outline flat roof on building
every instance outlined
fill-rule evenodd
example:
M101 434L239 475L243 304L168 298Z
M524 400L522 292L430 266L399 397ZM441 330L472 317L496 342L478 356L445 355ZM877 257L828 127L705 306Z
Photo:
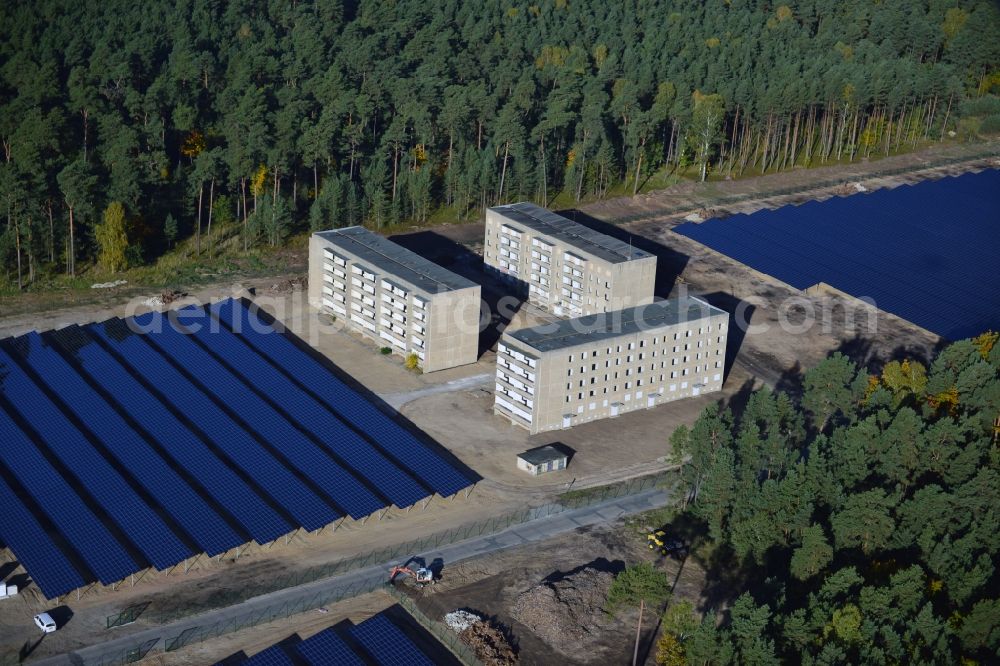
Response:
M509 337L534 349L543 352L572 347L686 322L690 322L726 313L722 310L700 299L688 296L680 299L664 300L621 310L591 315L519 329L506 333Z
M438 293L474 287L478 285L470 280L456 274L389 240L360 226L354 226L318 232L314 234L354 256L359 260L382 272L390 279L394 277L428 293Z
M530 202L521 202L512 204L497 206L490 209L500 214L513 222L521 224L538 233L544 234L601 259L613 263L619 263L651 257L650 253L637 249L622 241L579 224Z
M551 445L545 445L520 453L517 457L532 465L540 465L569 457L567 453Z

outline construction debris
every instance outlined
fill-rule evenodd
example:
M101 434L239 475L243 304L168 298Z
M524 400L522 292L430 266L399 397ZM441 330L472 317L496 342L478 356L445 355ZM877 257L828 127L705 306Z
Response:
M460 639L472 648L479 660L486 666L515 666L519 663L517 656L504 634L498 629L487 622L481 620L464 629L459 635Z
M458 633L460 633L474 624L483 621L482 617L472 612L465 610L458 610L445 614L444 621L447 626Z
M298 277L287 279L277 283L273 283L270 287L269 291L273 293L283 293L303 291L307 286L307 277L305 276Z
M188 295L176 290L166 290L155 296L147 298L142 303L147 307L151 309L159 309L174 302L175 301Z
M850 183L844 183L835 188L834 193L839 196L850 196L859 193L863 193L868 191L868 188L859 182L852 182Z
M517 656L504 633L479 614L467 610L461 609L447 613L444 617L444 621L447 626L458 633L461 640L472 648L479 660L487 666L515 666L518 662Z
M591 568L586 568L570 576L535 586L519 595L512 609L513 617L529 628L553 648L558 649L562 646L575 646L579 648L581 640L596 637L614 623L613 619L605 612L603 606L614 577L611 573Z
M111 282L101 283L96 283L91 285L91 289L108 289L113 288L127 284L127 280L120 279Z
M706 220L715 218L721 216L720 212L711 208L704 208L704 207L694 212L690 213L684 217L685 221L696 223L700 223Z

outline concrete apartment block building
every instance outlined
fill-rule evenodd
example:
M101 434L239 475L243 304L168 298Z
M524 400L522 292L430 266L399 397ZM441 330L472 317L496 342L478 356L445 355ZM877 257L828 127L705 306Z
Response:
M357 330L400 355L416 354L424 371L429 372L472 363L477 361L481 291L479 286L364 228L355 226L346 228L314 233L310 241L309 270L309 300L313 306L335 316Z
M488 274L510 285L530 302L559 316L572 317L612 311L652 302L656 271L656 257L629 244L588 228L531 203L517 203L488 209L486 215L484 247L484 264Z
M601 419L683 398L720 390L723 380L729 314L697 298L684 297L602 314L504 332L498 346L494 412L529 430L532 434Z

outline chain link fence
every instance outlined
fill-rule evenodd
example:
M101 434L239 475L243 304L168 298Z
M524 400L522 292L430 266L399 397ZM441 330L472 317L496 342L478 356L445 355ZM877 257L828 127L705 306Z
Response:
M219 598L212 598L218 607L227 607L267 593L299 586L377 565L388 565L400 559L479 536L496 534L516 525L619 498L634 495L662 486L676 471L670 470L607 485L562 493L557 502L521 509L504 515L442 531L423 538L368 552L356 557L306 569L291 575L278 578L264 589L257 585L250 589L235 590ZM408 597L386 584L387 572L380 570L358 581L306 595L290 601L278 601L266 607L213 623L191 627L177 633L151 639L124 649L106 653L84 663L106 666L134 663L148 655L161 641L163 652L173 652L190 645L288 617L381 589L388 591L424 626L462 661L469 666L480 664L471 650L443 625L426 617ZM15 654L13 661L0 661L0 666L20 663Z
M438 532L421 538L375 550L347 559L303 569L272 579L265 584L257 585L252 589L234 589L212 596L213 607L226 607L266 593L299 586L315 581L340 575L377 564L388 563L416 554L476 537L500 532L512 526L605 501L639 493L654 487L664 481L671 472L664 472L631 479L614 484L564 493L557 502L534 507L528 507L503 515ZM158 623L175 620L195 613L188 612L169 615L150 613ZM196 612L203 612L209 608L198 608Z
M96 660L84 662L89 664L112 665L119 666L138 662L147 656L160 642L160 638L156 638L147 640L125 649L104 654Z
M137 604L130 606L117 613L106 617L106 627L109 629L120 626L124 626L132 623L136 621L149 605L146 601L145 603Z
M1000 156L1000 150L994 145L957 156L937 158L920 165L911 165L842 176L806 184L800 184L764 191L748 192L724 196L705 195L701 207L724 206L750 201L804 193L822 189L838 187L869 179L895 176L930 169L944 167L980 159ZM688 203L683 205L668 206L655 210L619 216L606 220L610 224L621 225L672 216L692 210L692 205Z
M263 609L245 613L236 617L209 625L189 628L178 634L164 638L164 652L173 652L186 646L281 619L383 588L386 584L384 575L380 574L332 591L318 592L295 601L275 603Z

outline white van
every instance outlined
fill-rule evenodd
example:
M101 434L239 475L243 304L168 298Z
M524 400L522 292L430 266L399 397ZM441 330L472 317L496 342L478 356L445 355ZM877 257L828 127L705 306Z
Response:
M34 622L43 633L51 633L57 631L57 626L54 620L47 612L44 612L34 616Z

